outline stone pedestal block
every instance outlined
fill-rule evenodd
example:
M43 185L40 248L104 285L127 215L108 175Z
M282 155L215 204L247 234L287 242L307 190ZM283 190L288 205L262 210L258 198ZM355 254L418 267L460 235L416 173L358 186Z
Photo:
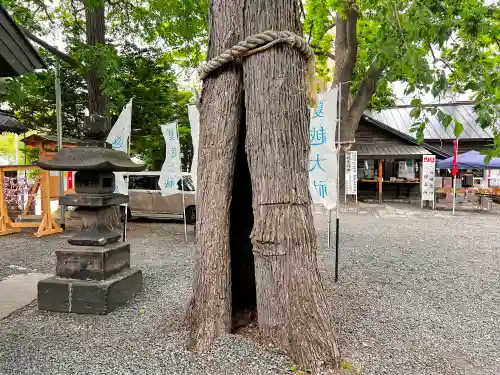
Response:
M142 289L142 273L139 269L127 268L105 280L81 280L65 278L54 276L38 282L38 305L39 309L49 311L104 315L112 311L118 306L126 302Z
M88 279L97 280L103 280L117 273L123 269L130 267L130 245L127 243L116 243L116 244L99 247L90 246L86 247L80 247L72 246L55 252L57 260L56 267L56 276L84 280Z
M75 233L68 241L70 244L78 246L103 246L115 243L121 238L121 234L119 230L119 211L118 206L111 206L107 207L102 207L90 208L88 207L78 208L77 211L81 218L81 228L79 232Z

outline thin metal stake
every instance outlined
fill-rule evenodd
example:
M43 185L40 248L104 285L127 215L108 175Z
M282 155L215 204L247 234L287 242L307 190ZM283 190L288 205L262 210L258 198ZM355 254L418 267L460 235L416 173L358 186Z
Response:
M335 266L335 282L338 282L338 264L339 256L338 258L339 240L339 219L337 216L336 221L336 247Z
M60 74L60 59L56 56L55 73L55 84L56 106L56 115L57 133L57 137L58 151L61 151L63 147L62 136L62 100ZM59 170L59 195L61 198L64 194L64 172ZM62 205L60 205L60 224L61 228L65 229L65 207Z
M332 210L328 210L329 215L328 224L328 249L331 249L331 230L332 214Z
M338 269L339 247L339 228L340 206L340 161L341 141L340 137L341 117L341 103L342 97L341 98L342 89L341 91L342 83L339 83L338 102L338 115L337 130L338 134L337 163L337 192L336 215L336 228L335 261L335 282L338 282Z
M186 244L188 243L187 232L187 226L186 213L185 200L184 185L184 181L182 171L182 165L180 166L181 172L181 182L182 198L183 212L184 224L185 240ZM178 127L178 122L177 120L176 128L177 134L177 139L179 140L179 144L180 146L180 141ZM181 163L180 156L178 156L179 158L179 163Z

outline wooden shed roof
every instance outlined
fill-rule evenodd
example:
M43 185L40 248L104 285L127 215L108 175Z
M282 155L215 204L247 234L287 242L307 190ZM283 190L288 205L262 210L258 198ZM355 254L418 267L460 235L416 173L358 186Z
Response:
M32 71L36 69L41 69L46 67L34 48L27 39L19 27L5 9L0 4L0 77L5 77L18 76Z
M22 139L21 141L27 145L31 144L40 143L56 143L57 145L57 137L53 135L39 134L32 134ZM74 145L76 145L79 141L76 139L63 137L62 142L63 140L63 144Z
M24 133L29 130L26 126L18 122L18 120L14 117L2 111L0 111L0 134L4 132L9 132L19 134Z

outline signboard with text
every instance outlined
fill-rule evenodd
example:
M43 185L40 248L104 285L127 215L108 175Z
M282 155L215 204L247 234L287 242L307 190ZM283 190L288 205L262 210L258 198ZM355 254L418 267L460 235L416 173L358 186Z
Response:
M421 187L422 201L430 201L434 202L435 198L435 179L436 157L433 155L424 155L423 157L422 172Z
M357 151L346 151L345 154L345 195L357 195Z

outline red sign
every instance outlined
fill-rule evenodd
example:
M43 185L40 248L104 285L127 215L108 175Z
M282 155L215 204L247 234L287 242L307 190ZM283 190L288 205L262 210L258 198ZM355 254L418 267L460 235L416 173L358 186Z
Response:
M68 171L68 173L67 186L68 190L72 190L73 188L73 173L72 171Z
M459 168L458 167L458 159L457 161L458 155L458 139L453 142L454 147L453 166L452 172L453 176L456 176L458 172Z

